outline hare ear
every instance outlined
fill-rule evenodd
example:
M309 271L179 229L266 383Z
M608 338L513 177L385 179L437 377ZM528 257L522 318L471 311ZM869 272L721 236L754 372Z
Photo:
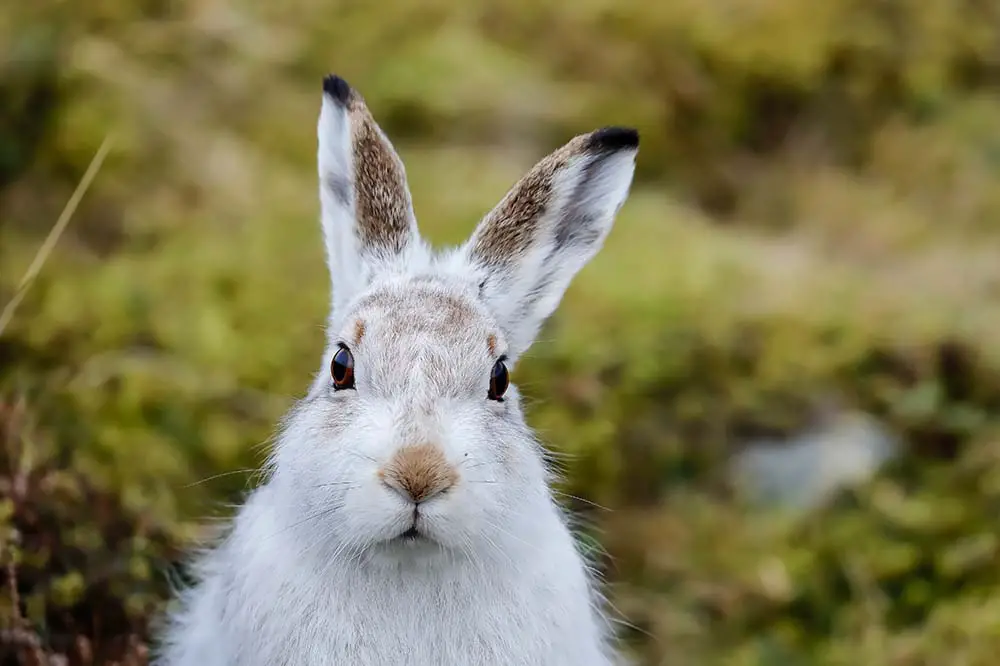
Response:
M639 141L638 131L628 128L610 127L577 137L536 164L506 195L493 211L486 216L461 250L480 282L481 295L496 316L509 345L508 357L514 358L528 349L544 321L552 314L575 275L600 249L631 186Z
M318 126L318 163L322 224L327 259L333 285L331 320L381 273L401 269L414 253L423 251L403 164L390 142L369 112L361 95L339 76L329 75L323 79L323 97Z

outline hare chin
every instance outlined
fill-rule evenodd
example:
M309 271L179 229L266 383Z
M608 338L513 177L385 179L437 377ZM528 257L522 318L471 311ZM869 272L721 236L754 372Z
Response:
M407 531L389 539L374 544L369 550L370 556L373 561L389 564L428 564L435 561L453 559L454 555L450 553L450 549L426 534L417 533L415 529Z

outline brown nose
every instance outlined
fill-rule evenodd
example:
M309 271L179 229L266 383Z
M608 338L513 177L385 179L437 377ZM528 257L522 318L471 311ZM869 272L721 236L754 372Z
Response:
M458 480L457 470L449 464L440 448L434 445L426 443L400 449L378 473L384 483L417 502L426 500L451 488Z

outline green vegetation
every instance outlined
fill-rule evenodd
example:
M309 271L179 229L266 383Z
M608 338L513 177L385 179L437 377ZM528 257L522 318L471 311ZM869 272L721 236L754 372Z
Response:
M143 664L149 620L165 600L168 573L191 538L250 486L276 421L317 368L328 289L319 236L314 160L320 77L334 70L360 88L407 162L421 228L437 242L457 242L533 161L576 133L607 124L633 124L643 133L637 184L604 251L586 268L515 378L529 396L529 420L565 459L564 488L606 552L611 599L632 626L623 631L642 664L988 666L1000 648L1000 264L996 257L1000 208L1000 3L962 0L700 2L388 0L384 3L226 0L105 0L83 3L37 0L0 8L0 307L5 306L101 143L113 133L113 150L0 339L0 539L5 575L0 586L0 660L16 645L26 665L60 653L81 664ZM900 437L905 452L870 483L841 493L803 519L748 505L727 478L728 458L751 438L791 435L843 411L871 413Z

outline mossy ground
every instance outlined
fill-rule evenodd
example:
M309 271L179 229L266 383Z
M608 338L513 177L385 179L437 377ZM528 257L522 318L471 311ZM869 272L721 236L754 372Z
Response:
M564 462L563 492L605 552L611 599L632 626L623 631L643 664L992 666L1000 644L1000 378L1000 260L1000 101L1000 4L987 2L696 2L391 0L387 3L223 0L106 0L84 4L41 0L0 9L0 308L7 303L101 142L111 132L115 147L0 339L0 520L5 570L0 660L67 655L73 663L143 663L149 622L165 600L168 574L204 522L224 515L253 480L277 420L317 368L328 287L319 238L314 161L320 77L332 69L360 88L406 160L420 225L438 243L457 242L532 162L576 133L607 124L634 124L643 135L636 185L603 252L582 273L514 378L528 395L530 420ZM875 479L798 518L746 505L725 475L728 458L750 438L795 434L842 410L872 414L901 438L905 452Z

